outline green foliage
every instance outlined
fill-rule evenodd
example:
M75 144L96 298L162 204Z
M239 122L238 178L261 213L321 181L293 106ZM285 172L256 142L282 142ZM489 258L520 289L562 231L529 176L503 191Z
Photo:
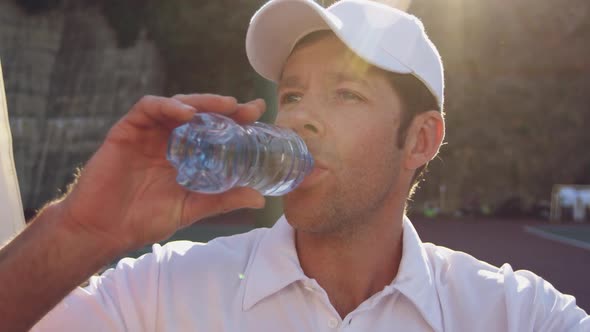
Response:
M517 196L525 209L540 200L550 200L552 185L560 183L588 184L590 179L590 156L587 152L590 141L588 126L590 122L590 95L586 92L590 82L590 67L586 59L588 52L590 5L585 0L574 0L566 5L551 1L524 0L507 5L502 2L458 0L415 0L410 10L422 18L429 34L439 48L445 65L446 79L447 145L443 147L439 158L432 163L430 173L416 197L417 202L436 200L439 195L439 185L448 187L448 207L458 207L475 198L482 202L496 205ZM454 15L438 15L446 11Z
M516 196L526 206L537 200L549 199L553 184L564 183L590 184L590 164L588 124L590 120L590 96L587 92L590 85L590 66L587 59L590 36L590 3L586 0L572 0L566 4L548 0L523 0L514 2L459 0L413 0L409 11L422 18L427 31L439 49L445 64L446 82L447 144L441 150L440 156L431 163L429 174L415 197L415 205L441 200L440 186L446 187L444 207L449 210L475 200L493 206ZM60 1L14 0L26 13L40 15L49 11L74 7L98 7L113 30L120 48L130 48L144 35L153 40L159 51L166 70L165 94L210 92L236 96L241 102L264 96L271 110L263 120L272 122L276 105L273 85L260 78L249 66L244 49L245 33L251 16L265 0L229 0L207 1L183 0L142 0ZM317 1L326 6L335 1Z
M254 98L256 75L250 68L245 55L244 44L245 35L250 17L264 1L199 1L179 0L175 1L155 0L144 1L140 0L123 1L111 0L102 0L101 7L104 15L116 34L118 45L122 48L133 46L142 30L155 42L163 58L167 71L166 91L171 94L201 91L213 91L223 94L233 95L243 100Z
M198 91L214 91L218 93L232 95L244 100L254 98L254 80L256 76L250 68L245 55L244 45L245 35L250 17L259 6L262 1L190 1L186 0L172 1L160 1L150 1L146 14L147 29L162 53L168 70L167 90L171 93Z
M442 149L439 158L431 163L429 175L415 198L417 204L438 199L440 184L448 188L448 208L458 207L475 197L485 203L496 204L512 197L520 197L525 204L541 199L548 199L553 184L590 181L590 155L585 152L590 140L586 127L590 122L589 99L584 88L590 85L589 69L585 60L582 46L590 35L587 17L590 7L584 0L576 0L566 8L549 1L524 0L508 7L498 2L459 0L413 0L410 11L423 19L429 34L440 49L446 69L447 144ZM249 66L244 49L245 33L251 16L264 0L234 1L151 0L146 2L105 0L103 4L105 16L117 33L119 44L123 47L130 45L142 29L154 40L163 57L167 70L166 90L170 94L182 92L213 92L236 96L243 101L264 96L271 110L275 110L274 86L258 77ZM272 121L275 114L271 111L263 120ZM323 1L324 6L330 5L334 1ZM453 15L439 15L443 11Z

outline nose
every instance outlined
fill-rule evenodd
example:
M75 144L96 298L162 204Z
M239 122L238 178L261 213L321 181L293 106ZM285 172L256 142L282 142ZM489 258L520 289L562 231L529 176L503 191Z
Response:
M302 107L298 109L293 109L278 112L275 123L280 126L288 128L296 132L300 137L304 138L320 137L324 135L325 129L323 122L317 115L311 113Z

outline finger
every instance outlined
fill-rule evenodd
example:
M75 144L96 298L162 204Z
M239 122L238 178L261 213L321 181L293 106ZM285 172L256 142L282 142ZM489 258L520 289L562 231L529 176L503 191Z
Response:
M232 117L235 121L242 124L249 123L253 122L259 119L266 110L266 104L264 99L257 99L244 104L238 104L237 111Z
M231 118L235 121L241 124L250 123L259 119L266 109L266 105L264 99L258 99L242 104L237 104L236 99L231 97L209 94L190 94L186 95L180 94L172 97L194 107L200 112L213 112L225 115Z
M211 94L179 94L172 97L172 98L197 109L198 112L212 112L230 116L237 112L237 102L235 98L230 96L223 96Z
M157 126L163 126L169 129L172 129L182 124L191 120L197 110L192 106L175 99L155 96L144 96L135 104L125 118L131 124L137 127L144 128L149 128Z
M185 223L192 223L193 221L243 208L251 208L258 209L264 207L265 203L264 197L257 191L251 188L245 187L239 187L220 194L209 195L196 193L191 192L186 198L183 213Z

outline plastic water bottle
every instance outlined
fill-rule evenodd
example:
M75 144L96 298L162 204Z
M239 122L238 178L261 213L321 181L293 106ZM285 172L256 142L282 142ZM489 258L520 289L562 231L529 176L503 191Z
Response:
M179 127L174 130L168 143L167 158L178 171L177 182L190 190L205 193L220 193L239 186L251 187L268 196L279 196L293 190L313 168L313 160L303 140L291 130L258 122L251 125L241 126L228 117L212 113L197 113L192 121Z

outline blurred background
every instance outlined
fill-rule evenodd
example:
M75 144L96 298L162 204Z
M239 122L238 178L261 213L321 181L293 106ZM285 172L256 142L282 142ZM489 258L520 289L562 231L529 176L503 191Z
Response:
M565 223L571 216L565 213L553 222L562 222L562 228L549 224L549 211L557 184L590 185L590 33L590 1L525 0L507 1L471 0L407 0L393 2L419 17L442 55L446 74L445 108L447 124L446 142L438 158L430 163L430 171L410 205L410 212L425 239L466 251L497 265L507 261L517 268L530 268L579 298L579 302L590 308L590 292L585 280L590 280L590 231L582 217L579 223ZM275 107L274 86L261 78L249 67L244 50L245 33L251 15L265 0L170 1L160 0L47 0L0 0L0 56L3 64L16 167L27 218L46 202L58 196L102 141L108 129L144 94L166 95L195 92L210 92L232 95L243 101L264 96L270 108L263 121L273 121ZM272 223L281 212L280 202L273 198L264 212L239 211L215 220L226 227L184 231L175 237L202 240ZM541 231L546 237L559 236L579 241L577 247L543 240L530 234ZM318 1L327 6L334 1Z

